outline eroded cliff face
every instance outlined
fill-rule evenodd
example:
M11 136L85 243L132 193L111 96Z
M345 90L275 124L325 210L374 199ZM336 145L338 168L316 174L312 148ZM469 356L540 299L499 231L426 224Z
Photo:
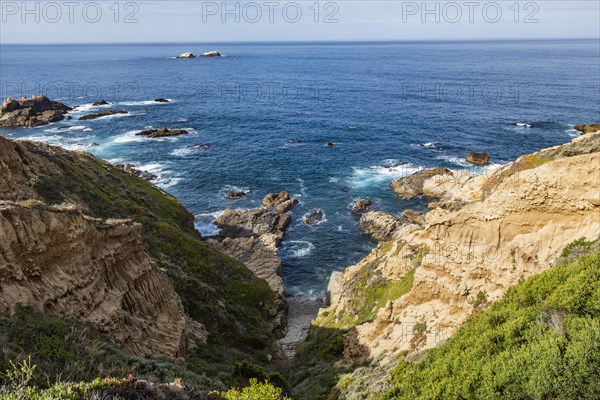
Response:
M437 175L424 182L422 192L442 198L426 216L424 225L408 224L396 231L392 240L380 243L372 253L356 265L348 268L334 289L337 293L331 306L316 322L325 321L324 315L330 315L327 323L352 329L345 335L344 355L338 366L349 366L371 360L380 365L398 357L432 347L451 336L466 318L489 301L495 300L520 281L547 269L567 244L579 238L596 239L600 233L600 133L585 135L568 144L525 156L485 176L460 173ZM409 292L383 290L408 279L412 279L412 287ZM390 295L384 302L366 302L360 297L382 295ZM365 312L375 316L363 323Z
M123 348L138 355L185 356L193 342L204 341L207 335L222 346L216 351L247 352L277 348L275 341L285 325L281 313L281 303L265 281L258 278L240 262L225 255L203 242L194 227L194 217L175 198L136 176L84 152L70 151L40 143L10 140L0 136L0 203L4 201L0 254L2 276L0 312L9 313L18 300L63 317L71 317L92 322ZM103 223L107 221L131 220L137 224Z
M124 350L139 356L156 356L185 357L190 346L207 338L203 326L187 319L180 300L167 277L151 264L141 245L141 225L125 221L104 221L86 217L79 211L54 209L30 201L27 207L5 202L0 208L0 314L5 315L13 312L18 304L33 306L42 311L65 318L81 319L90 322Z

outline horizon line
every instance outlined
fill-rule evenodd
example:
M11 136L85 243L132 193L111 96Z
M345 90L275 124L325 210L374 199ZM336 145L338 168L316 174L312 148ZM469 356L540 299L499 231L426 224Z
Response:
M45 45L49 46L72 45L148 45L211 44L342 44L377 43L438 43L483 42L515 42L538 41L574 41L578 40L597 41L600 43L600 39L596 37L542 37L538 38L489 38L473 39L467 38L445 39L360 39L338 40L303 40L259 41L208 41L204 42L200 41L137 41L91 42L14 42L2 43L0 40L0 46L38 46Z

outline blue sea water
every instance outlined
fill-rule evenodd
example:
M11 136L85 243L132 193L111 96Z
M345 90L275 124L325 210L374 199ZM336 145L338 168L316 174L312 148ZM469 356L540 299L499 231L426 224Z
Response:
M160 176L156 183L174 195L197 216L197 228L204 234L214 233L213 219L225 208L253 208L268 192L288 190L301 202L292 212L293 222L281 248L285 284L289 293L322 296L331 271L340 270L360 260L374 245L357 228L358 217L351 215L349 205L357 198L369 197L375 208L398 214L406 208L425 209L424 199L406 201L393 196L387 185L394 179L425 167L469 168L462 160L469 150L490 152L493 164L505 163L525 153L569 141L574 134L572 124L600 121L600 44L597 40L577 41L237 44L213 44L0 46L1 98L41 94L80 107L71 120L33 129L0 129L0 134L15 138L26 138L90 152L109 161L133 163ZM190 129L192 134L168 139L146 139L134 133L148 126ZM126 109L130 114L78 122L77 116L104 109ZM304 226L301 217L314 208L323 209L327 220L316 226ZM201 52L216 49L226 56L219 58L175 59L183 51ZM244 199L227 201L224 193L236 188L250 190ZM104 98L112 105L92 108L92 102ZM171 99L170 104L151 101L159 97Z

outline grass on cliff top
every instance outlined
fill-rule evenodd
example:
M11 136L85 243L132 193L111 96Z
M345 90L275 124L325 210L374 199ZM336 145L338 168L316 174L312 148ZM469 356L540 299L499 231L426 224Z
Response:
M246 357L244 353L250 354L268 347L274 339L268 320L267 310L275 306L275 295L265 281L259 279L241 263L202 243L194 227L194 217L173 196L137 177L84 152L69 152L53 146L50 151L41 145L29 142L21 142L29 151L36 153L58 166L64 175L60 176L40 176L35 185L36 192L48 204L74 203L82 206L86 214L104 219L129 219L143 224L143 240L146 251L167 272L181 298L186 311L191 317L205 325L209 332L209 342L224 362Z
M581 255L577 261L557 266L510 289L504 298L486 310L471 317L459 330L455 336L437 348L430 350L422 362L413 364L402 362L389 373L390 387L387 392L374 398L393 399L600 399L600 283L600 252L597 244L581 240L566 248L560 259Z

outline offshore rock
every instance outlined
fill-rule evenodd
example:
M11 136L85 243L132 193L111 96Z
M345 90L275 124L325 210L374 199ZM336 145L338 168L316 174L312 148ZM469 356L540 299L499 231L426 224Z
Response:
M66 113L73 109L64 104L56 101L52 101L44 96L34 96L29 98L22 98L18 100L7 98L0 108L0 126L9 127L16 127L20 126L27 127L33 127L47 124L63 120Z

